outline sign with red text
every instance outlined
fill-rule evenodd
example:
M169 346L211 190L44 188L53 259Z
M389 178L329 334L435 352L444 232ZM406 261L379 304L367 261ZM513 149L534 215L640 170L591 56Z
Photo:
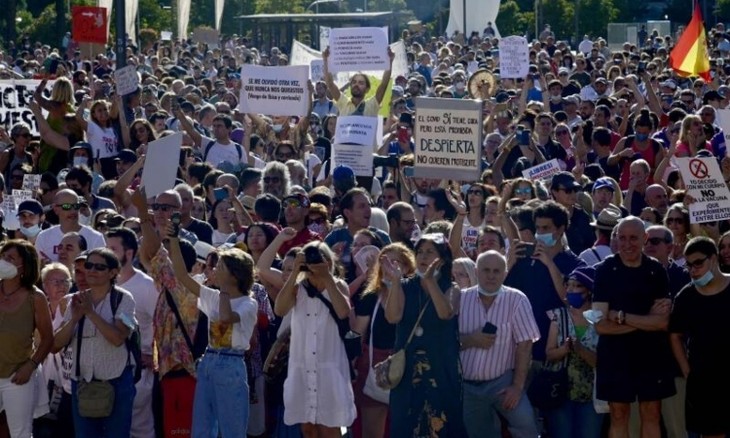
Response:
M730 194L717 161L714 157L677 158L677 163L688 194L693 198L694 202L689 205L690 223L699 223L712 222L730 219Z

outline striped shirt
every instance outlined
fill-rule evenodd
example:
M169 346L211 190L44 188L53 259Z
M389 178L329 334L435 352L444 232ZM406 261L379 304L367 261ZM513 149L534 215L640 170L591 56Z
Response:
M464 380L484 381L494 379L501 376L507 371L515 368L515 355L517 344L528 340L534 342L538 340L540 336L539 330L535 321L530 303L526 295L516 289L504 286L503 292L498 294L487 311L480 299L477 286L462 291L459 316L459 330L462 335L481 331L487 321L497 326L496 339L494 344L490 349L470 348L461 351L460 355Z

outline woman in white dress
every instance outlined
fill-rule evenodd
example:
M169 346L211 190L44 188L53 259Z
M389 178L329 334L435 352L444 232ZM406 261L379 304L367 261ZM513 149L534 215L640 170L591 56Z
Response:
M288 425L300 423L303 437L341 437L340 428L350 426L356 415L348 361L344 345L339 333L337 323L323 300L331 303L338 318L347 320L350 312L347 284L335 276L334 254L323 242L310 242L294 260L294 274L288 278L276 300L275 313L281 317L292 311L290 355L288 365L288 376L284 384L284 401L285 409L284 422Z

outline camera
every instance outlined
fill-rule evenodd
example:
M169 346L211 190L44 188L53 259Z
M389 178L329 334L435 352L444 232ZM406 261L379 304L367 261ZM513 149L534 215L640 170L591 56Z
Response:
M179 212L174 212L171 216L171 221L174 227L173 236L176 237L179 235L180 226L181 222L181 213Z
M389 156L373 155L373 167L390 167L397 168L399 165L398 157L394 155Z
M323 263L324 261L322 254L316 246L311 246L304 249L305 262L307 265Z

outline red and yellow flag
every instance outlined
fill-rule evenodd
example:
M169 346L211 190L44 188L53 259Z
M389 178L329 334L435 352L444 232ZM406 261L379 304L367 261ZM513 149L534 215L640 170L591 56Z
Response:
M674 48L670 54L669 64L676 71L678 75L685 77L696 76L700 76L708 82L711 81L710 74L710 67L705 30L699 3L694 1L694 11L691 20L677 42Z

